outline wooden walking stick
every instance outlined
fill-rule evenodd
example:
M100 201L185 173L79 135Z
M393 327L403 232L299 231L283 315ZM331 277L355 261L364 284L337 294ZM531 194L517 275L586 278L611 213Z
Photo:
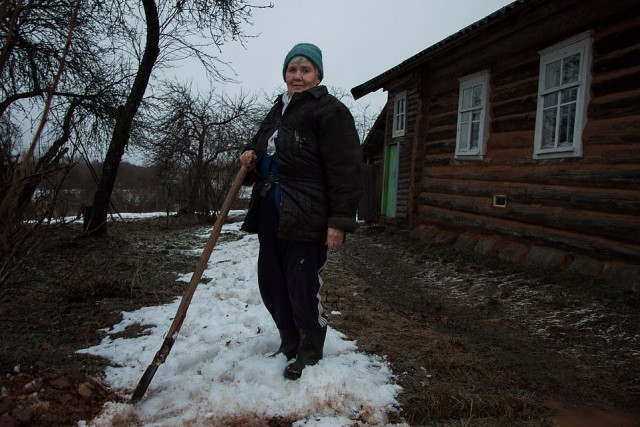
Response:
M170 352L176 337L186 317L187 310L216 243L227 215L239 191L248 169L242 165L240 170L237 174L225 198L219 215L197 264L195 270L181 301L173 321L161 347L148 367L141 378L130 400L131 405L139 402L143 397L159 366L164 363Z

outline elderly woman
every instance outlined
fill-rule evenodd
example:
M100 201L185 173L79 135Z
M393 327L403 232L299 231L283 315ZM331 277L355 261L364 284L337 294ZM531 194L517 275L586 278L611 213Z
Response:
M356 228L356 212L362 189L360 144L352 115L346 106L328 92L327 87L319 85L323 78L322 54L317 45L302 43L294 46L285 57L283 68L287 91L278 97L250 144L240 156L241 164L254 170L246 183L254 182L251 204L243 226L244 231L259 233L258 282L261 296L280 333L281 344L276 354L284 354L288 360L296 359L285 368L284 377L293 380L299 379L305 366L315 364L322 358L327 325L320 294L322 283L321 275L330 249L340 246L345 241L345 233Z

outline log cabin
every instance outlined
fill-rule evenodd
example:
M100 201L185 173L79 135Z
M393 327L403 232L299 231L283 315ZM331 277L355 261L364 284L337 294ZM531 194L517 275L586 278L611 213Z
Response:
M627 290L640 292L640 0L517 0L350 90L356 100L381 89L387 92L387 103L363 144L366 195L361 202L360 218L368 222L390 224L408 230L427 245L444 244L513 262L594 276Z

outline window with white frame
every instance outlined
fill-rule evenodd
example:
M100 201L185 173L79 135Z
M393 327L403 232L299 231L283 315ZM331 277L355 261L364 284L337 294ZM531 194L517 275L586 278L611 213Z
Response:
M590 76L589 72L591 59L591 40L589 32L579 35L541 51L539 84L534 146L534 158L549 158L582 157L582 131L586 123Z
M488 122L489 116L487 107L489 94L489 72L486 70L459 79L460 85L458 108L458 117L456 147L456 158L464 158L481 159L484 154L489 131L488 130Z
M405 135L406 122L406 90L397 94L394 99L393 124L392 137L397 137Z

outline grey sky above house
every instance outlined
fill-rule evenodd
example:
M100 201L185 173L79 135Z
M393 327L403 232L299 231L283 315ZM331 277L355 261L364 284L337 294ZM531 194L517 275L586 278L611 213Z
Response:
M292 46L302 41L317 44L323 52L324 76L323 85L346 91L384 72L410 57L507 5L513 0L272 0L274 7L270 9L256 9L253 13L253 26L245 26L245 32L256 37L247 39L243 48L239 43L228 43L219 54L220 59L230 63L232 69L223 69L224 73L239 82L221 85L215 89L232 96L240 92L274 94L283 91L285 87L282 77L283 59ZM202 77L201 71L195 67L182 67L179 71L180 79L191 79L200 91L208 88L208 84ZM386 99L386 93L378 91L359 100L357 104L381 107ZM253 1L253 4L269 5L269 0Z

